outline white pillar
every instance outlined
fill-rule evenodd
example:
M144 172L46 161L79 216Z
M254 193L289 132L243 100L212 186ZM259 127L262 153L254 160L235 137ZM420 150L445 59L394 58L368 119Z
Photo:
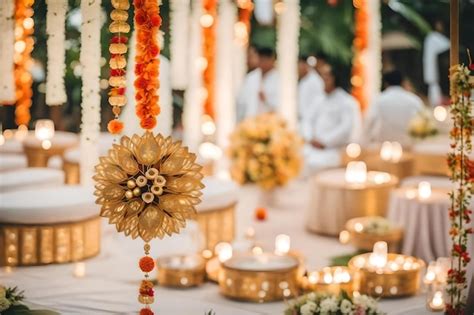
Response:
M201 120L203 113L202 71L199 67L199 60L202 56L201 35L202 31L201 26L199 21L202 13L202 9L201 0L193 0L193 8L190 20L189 58L187 64L189 71L188 85L185 94L184 100L183 123L184 132L183 137L184 143L189 147L192 152L197 152L200 143L202 138L201 129Z
M366 83L364 87L366 90L367 103L369 107L374 100L375 97L380 93L381 85L382 58L381 43L381 23L380 4L380 0L372 0L365 2L367 3L368 15L369 18L368 23L368 45L366 51L364 52Z
M300 11L299 0L283 0L280 12L277 17L277 51L278 69L280 78L279 82L280 86L280 96L279 113L287 122L290 128L295 129L297 122L298 80L298 74L297 65L298 61L299 47Z
M171 85L173 89L180 90L185 90L187 86L189 73L188 66L189 40L189 34L190 30L189 28L190 0L170 0L170 32L171 74Z
M80 144L80 169L81 183L84 185L92 185L93 182L92 177L95 165L98 161L98 140L100 132L100 107L101 103L100 90L100 71L101 47L100 36L102 23L101 22L102 9L100 0L93 1L81 1L82 26L81 29L81 45L80 60L82 68L82 118Z

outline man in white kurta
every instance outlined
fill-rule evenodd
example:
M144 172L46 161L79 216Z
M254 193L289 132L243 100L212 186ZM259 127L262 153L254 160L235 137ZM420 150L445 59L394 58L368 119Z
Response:
M168 59L162 55L159 55L160 65L160 69L159 78L160 82L159 95L159 105L161 110L160 114L157 118L157 124L153 131L155 133L161 133L165 136L171 135L172 131L173 118L171 78L170 75L170 63ZM135 67L135 46L136 36L134 32L131 37L126 78L127 80L127 90L126 88L127 103L121 115L121 119L124 121L124 135L131 136L134 134L142 134L143 130L140 126L139 120L135 113L135 107L136 103L135 98L135 93L134 82L136 77L134 69ZM162 37L160 34L160 47L163 43Z
M343 147L349 143L354 141L358 141L361 131L361 115L358 103L351 95L341 88L337 76L329 66L321 75L325 86L326 97L319 106L317 112L313 115L312 120L310 139L305 146L305 154L307 171L312 172L331 167L337 167L340 163L340 152Z
M279 93L278 89L279 85L279 76L277 71L275 68L275 54L273 50L268 48L258 48L259 58L259 67L247 74L238 95L237 102L237 119L240 121L248 117L252 117L263 113L276 111L279 101Z
M299 58L298 67L298 73L299 77L298 88L298 119L300 132L302 136L306 138L311 132L311 118L316 112L318 108L325 96L324 88L324 84L320 76L307 62L307 58L303 56Z
M371 143L380 143L384 141L396 141L402 144L402 146L411 146L411 140L408 129L410 122L424 106L422 100L415 94L406 90L401 86L403 78L399 71L393 71L388 73L384 74L383 78L385 90L378 96L368 110L364 128L365 140Z

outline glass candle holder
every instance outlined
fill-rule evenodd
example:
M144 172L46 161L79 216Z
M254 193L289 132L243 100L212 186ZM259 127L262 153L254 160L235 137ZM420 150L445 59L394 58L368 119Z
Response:
M35 126L35 137L41 141L48 140L52 139L54 137L55 129L54 123L52 120L48 119L41 119L36 121Z

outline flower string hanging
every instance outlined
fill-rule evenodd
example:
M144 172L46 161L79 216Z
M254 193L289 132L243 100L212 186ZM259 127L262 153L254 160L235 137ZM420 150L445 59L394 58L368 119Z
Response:
M196 213L195 206L200 202L201 190L204 186L202 182L201 166L196 163L196 155L192 153L178 141L173 141L170 136L166 138L160 134L154 135L150 130L154 128L157 122L156 117L160 112L158 91L159 85L159 57L160 49L158 38L161 21L159 9L160 2L155 0L134 0L135 15L134 20L137 37L135 65L136 111L141 126L145 131L144 135L123 136L118 144L114 144L106 156L101 157L95 169L95 187L96 203L101 205L100 215L109 219L109 223L116 225L117 230L134 239L139 237L145 241L144 250L145 256L140 259L138 265L144 276L139 288L138 301L143 305L140 315L154 315L150 305L154 302L154 292L150 274L155 269L155 261L150 255L151 247L149 243L153 238L159 238L179 232L185 226L186 220L193 217ZM120 70L126 66L122 56L110 63L120 62ZM125 44L120 40L116 41L120 44Z
M127 101L125 94L126 84L125 69L127 64L126 59L128 37L126 35L130 30L130 26L127 22L128 18L128 12L130 5L129 0L113 0L112 3L113 9L110 15L111 21L112 21L109 26L109 30L113 35L109 46L110 58L109 62L110 70L109 84L111 87L108 100L113 109L114 119L108 123L108 129L110 133L115 134L121 133L124 127L123 122L118 119L121 112L121 108L126 105Z
M447 314L463 314L466 306L466 297L467 281L466 274L467 266L471 259L468 250L468 243L469 235L473 233L473 228L468 226L471 222L472 210L469 209L470 201L474 188L469 156L472 150L472 144L471 139L473 131L471 92L473 87L470 81L470 69L462 65L453 65L450 70L451 111L453 123L453 127L450 134L452 140L451 145L452 151L448 156L448 163L451 173L451 180L457 185L450 194L451 200L451 206L449 210L449 215L451 222L450 234L453 245L451 251L452 262L448 275L448 288L449 300L446 307Z
M203 49L203 57L205 61L203 68L203 85L206 92L204 100L204 114L214 119L214 95L215 73L215 64L216 42L216 30L217 8L217 0L203 0L203 15L201 16L200 23L202 27Z
M368 35L369 26L368 5L367 0L353 0L353 4L355 8L355 31L353 43L354 49L354 55L351 80L352 88L352 94L359 102L363 110L367 105L367 97L364 85L366 80L365 67L364 62L362 57L363 51L367 49L368 45Z
M33 10L32 7L34 0L15 0L15 29L17 30L15 33L15 53L14 57L15 67L14 71L16 91L16 98L15 121L18 126L23 125L28 125L31 118L30 109L32 102L32 98L33 94L32 87L33 80L29 70L32 64L31 53L33 49L34 41L32 37L34 30Z

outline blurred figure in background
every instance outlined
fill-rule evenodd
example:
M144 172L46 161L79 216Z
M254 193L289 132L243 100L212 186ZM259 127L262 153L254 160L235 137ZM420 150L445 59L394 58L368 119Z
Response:
M340 162L340 150L349 143L354 141L358 141L361 131L361 115L359 105L355 99L341 87L340 77L342 73L333 67L328 65L321 69L321 76L324 83L326 96L318 107L317 114L312 116L311 123L310 137L305 147L306 167L311 172L326 168L339 166Z
M316 114L318 106L323 100L325 95L324 90L324 83L320 76L307 62L308 56L300 56L298 63L298 75L299 79L298 86L298 118L300 131L303 137L305 137L310 133L311 121L311 117Z
M317 53L316 52L315 59L316 57L316 62L314 66L314 68L319 75L321 75L325 68L325 67L330 66L329 62L328 61L328 56L325 54L321 52Z
M422 101L418 96L402 87L403 77L399 71L396 70L383 74L383 82L384 90L375 100L368 109L364 129L365 141L379 143L386 141L397 141L404 146L408 146L412 143L409 135L408 128L410 122L424 106Z
M257 48L254 45L250 45L248 48L247 59L247 72L250 72L254 70L258 67L259 63L259 57Z
M252 117L262 113L273 112L276 110L279 103L279 78L278 73L275 67L276 56L274 50L270 48L258 48L258 68L248 73L245 78L237 98L237 119L240 121L248 117Z

